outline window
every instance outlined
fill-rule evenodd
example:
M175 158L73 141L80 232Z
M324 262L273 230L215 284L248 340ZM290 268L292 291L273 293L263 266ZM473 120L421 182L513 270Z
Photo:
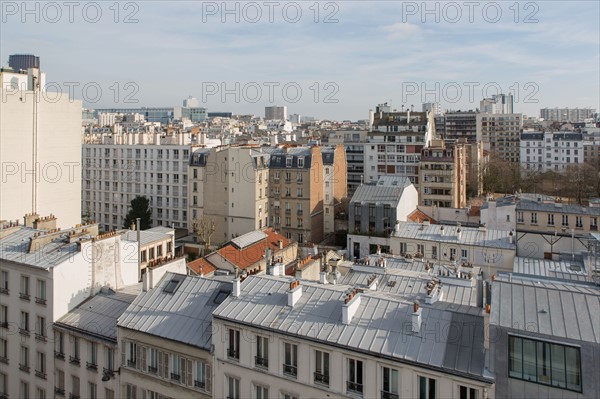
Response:
M298 397L291 394L284 393L283 395L283 399L298 399Z
M29 328L29 315L27 312L21 311L21 317L20 332L28 334Z
M75 336L71 336L72 344L70 359L71 362L76 363L78 364L80 360L79 342L79 338Z
M461 258L468 259L468 250L465 249L461 249Z
M97 359L97 343L95 342L89 342L89 361L87 365L88 368L96 369L98 364Z
M432 259L437 259L438 253L437 255L437 250L438 250L437 246L433 246L432 248L431 255Z
M179 355L173 354L171 357L171 379L176 381L180 381L181 379L181 367L182 359Z
M200 361L196 361L196 367L195 371L196 373L195 377L194 386L209 392L211 391L211 366L204 362Z
M295 377L297 376L297 349L298 349L296 344L288 343L284 343L284 359L283 370L284 374Z
M329 386L329 379L330 375L329 371L330 367L329 362L329 353L318 350L315 350L315 370L314 377L315 383L323 384Z
M22 275L21 277L20 296L23 299L27 299L27 301L30 297L29 284L29 277L27 276Z
M55 347L54 352L55 350L55 357L64 358L64 334L61 332L55 332L55 337L54 335L55 343Z
M419 389L419 399L436 399L436 380L432 378L421 376L418 377Z
M533 212L531 214L531 223L533 224L537 224L537 213Z
M127 366L132 367L136 367L137 355L137 344L136 344L132 342L127 342L126 344L126 348Z
M36 339L45 341L46 337L46 327L45 318L41 316L37 316L36 325Z
M8 271L3 270L0 274L0 293L3 293L8 294L9 292L9 278Z
M6 339L2 338L0 338L0 362L5 363L9 362L8 361L8 343Z
M582 228L583 226L583 218L580 216L576 216L576 227L578 228Z
M510 377L578 392L582 390L580 352L579 348L518 337L509 336L509 373Z
M228 358L233 359L239 360L240 337L240 330L228 329L228 345L227 354Z
M297 162L298 162L298 166L299 168L303 168L304 166L304 157L298 157Z
M8 379L6 374L2 373L0 373L0 395L8 396Z
M126 386L126 399L136 399L137 397L137 386L133 385L134 384L127 383Z
M562 226L564 226L568 227L569 225L569 220L567 219L569 219L568 215L562 215Z
M240 398L239 394L240 388L240 380L236 378L229 376L227 378L227 399L238 399Z
M256 399L268 399L269 397L269 390L267 387L259 385L255 385L255 395Z
M75 376L72 376L72 389L70 397L74 399L80 397L80 381L79 377Z
M105 399L115 399L114 391L110 389L106 388L105 389L105 393L104 395Z
M46 377L46 356L44 352L37 352L36 370L36 374L37 376L45 379Z
M60 370L61 369L56 369L55 376L56 376L55 387L55 392L58 394L64 395L65 391L65 376L64 371Z
M462 399L478 399L479 395L478 396L479 391L477 389L465 386L460 385L459 388L459 398Z
M29 399L29 385L27 382L21 381L20 384L20 390L19 394L20 394L19 398L22 399Z
M353 359L348 359L348 368L347 391L351 393L363 393L363 362L359 360Z
M548 220L548 224L549 226L553 226L554 224L554 214L548 214L547 216Z
M286 167L291 167L292 165L292 157L286 157Z
M113 349L106 346L105 351L105 367L109 370L114 370L114 356Z
M524 223L524 213L522 211L518 211L517 214L517 223Z
M261 367L268 368L268 356L269 358L268 352L269 346L268 337L257 336L256 346L256 350L255 365Z
M399 375L398 370L387 367L382 367L382 390L381 395L382 399L399 399Z
M39 280L38 278L37 283L36 302L42 304L46 304L46 281L44 280Z
M149 357L148 370L146 370L150 373L157 373L158 369L158 350L154 348L149 348Z
M24 346L21 346L20 355L20 361L19 368L24 371L29 372L29 351L28 347Z
M4 305L0 305L0 327L7 328L8 328L8 311L7 306Z

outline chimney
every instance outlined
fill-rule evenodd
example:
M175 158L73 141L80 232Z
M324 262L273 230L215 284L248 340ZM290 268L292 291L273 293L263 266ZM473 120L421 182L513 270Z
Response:
M457 223L456 235L458 240L460 241L462 236L462 232L461 225L460 223Z
M320 283L322 284L326 284L328 283L327 278L327 271L326 273L325 271L320 273Z
M374 291L378 290L377 289L378 283L378 279L376 275L374 274L372 274L367 280L367 285L369 290Z
M279 250L282 250L283 248L283 242L282 240L278 240L278 244Z
M293 307L294 307L302 295L302 287L299 280L294 280L290 282L290 287L287 293L288 297L288 306Z
M361 297L357 289L354 289L344 295L344 303L342 306L342 323L346 325L350 324L351 321L359 306L361 301Z
M33 228L41 230L51 230L56 229L56 218L54 215L50 214L50 216L39 218L39 217L33 221Z
M233 297L238 297L240 296L241 288L241 282L239 277L236 277L234 281L233 282L233 288L232 293Z
M422 312L418 302L414 302L413 306L412 321L412 332L415 333L419 333L421 328L422 320L421 314Z
M514 244L514 234L512 228L509 234L509 243Z
M40 216L36 213L29 213L31 214L26 214L24 217L24 223L25 227L29 227L32 228L34 227L34 223L39 217Z
M440 226L440 235L443 236L444 236L445 232L444 234L444 226L442 226L444 225Z

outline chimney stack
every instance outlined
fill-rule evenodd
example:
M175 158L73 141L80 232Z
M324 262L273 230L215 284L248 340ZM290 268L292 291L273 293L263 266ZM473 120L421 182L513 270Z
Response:
M360 305L361 297L357 289L354 289L345 294L344 299L344 303L342 306L342 320L343 324L348 325L351 321L357 310Z
M422 317L421 316L422 310L420 307L418 302L414 302L413 306L412 321L412 332L415 333L419 333L421 328L422 321Z
M327 272L324 271L320 273L320 283L322 284L326 284L328 283L327 278Z
M290 287L287 294L288 294L288 306L293 307L294 307L302 295L302 287L299 280L294 280L290 282Z
M234 281L233 282L233 288L232 293L233 297L239 297L241 292L241 282L239 277L236 277Z

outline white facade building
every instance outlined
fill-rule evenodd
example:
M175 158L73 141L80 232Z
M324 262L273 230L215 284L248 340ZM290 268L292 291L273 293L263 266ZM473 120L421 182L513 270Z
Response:
M81 101L69 99L68 93L49 93L43 90L45 77L36 69L31 69L26 73L15 73L3 69L0 73L0 95L2 99L0 106L0 159L2 163L2 188L0 192L0 220L17 220L27 213L53 214L57 216L61 227L69 227L81 222L81 142L82 108Z
M287 106L268 106L266 107L265 108L265 120L287 120L288 118L288 113Z
M511 114L514 112L513 109L514 102L513 95L509 93L508 95L502 94L492 95L492 97L481 100L480 105L480 113L497 114Z
M520 163L524 169L542 172L553 171L561 173L566 171L569 166L580 165L584 164L584 143L582 133L564 132L525 132L521 134L520 147Z
M188 165L192 144L183 144L181 137L176 137L171 140L167 137L161 137L157 134L150 135L142 133L138 135L123 134L124 140L119 141L116 135L103 135L101 139L86 140L82 150L83 174L82 208L84 217L99 222L101 230L108 231L122 228L124 219L129 210L130 202L137 196L144 196L149 199L152 212L152 222L154 226L168 226L176 228L188 228ZM150 136L151 140L141 140L145 136Z

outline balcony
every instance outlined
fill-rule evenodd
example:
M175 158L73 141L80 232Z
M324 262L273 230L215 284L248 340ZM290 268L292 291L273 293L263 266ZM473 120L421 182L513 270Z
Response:
M178 381L180 381L181 377L180 374L172 373L170 375L171 380Z
M285 209L285 214L287 215L291 215L291 209Z
M362 395L363 391L363 384L360 384L355 382L347 381L347 391L351 393L358 393Z
M19 328L19 333L24 336L29 336L30 334L31 333L27 330L22 328Z
M43 335L36 333L35 335L35 339L38 341L42 342L46 342L47 341L47 337Z
M69 356L69 361L71 364L80 365L80 361L79 357L77 357Z
M381 393L381 399L399 399L399 395L394 393L389 392L382 390Z
M129 359L131 360L127 360L127 366L130 367L135 368L136 366L136 362L137 361Z
M46 373L45 373L41 371L35 371L36 378L37 377L45 380L46 378Z
M295 366L287 364L283 364L283 373L286 375L296 377L297 375L297 366Z
M35 301L38 304L46 305L47 302L45 298L41 298L37 297L36 296Z
M598 231L598 226L596 225L591 225L590 228L591 231Z
M194 380L194 385L197 389L198 388L205 390L206 388L206 383L207 382L203 381Z
M231 349L228 349L227 354L228 358L232 359L239 360L239 351Z
M80 396L78 394L70 393L69 395L69 399L80 399Z
M9 289L7 288L0 288L0 294L4 294L8 295L9 293Z
M153 374L157 374L158 369L156 368L158 367L148 366L148 372Z
M86 369L90 370L97 371L98 367L96 363L90 362L86 362Z
M299 209L297 211L297 215L300 216L304 215L303 214L303 210Z
M24 372L29 373L30 371L30 367L26 365L20 364L19 365L19 370L24 371Z
M7 357L0 356L0 363L7 364L9 364L9 361Z
M56 395L60 396L64 396L65 394L65 389L63 388L55 387L54 391Z
M7 329L9 328L8 323L9 322L1 322L0 324L0 328L4 328Z
M314 372L314 379L315 383L326 385L328 386L329 384L329 375L316 372Z
M259 367L268 368L268 358L264 357L255 356L255 365Z
M54 351L54 354L55 358L64 360L65 358L65 354L61 351Z
M19 295L20 299L21 299L25 300L30 301L30 295L25 293L20 293Z

